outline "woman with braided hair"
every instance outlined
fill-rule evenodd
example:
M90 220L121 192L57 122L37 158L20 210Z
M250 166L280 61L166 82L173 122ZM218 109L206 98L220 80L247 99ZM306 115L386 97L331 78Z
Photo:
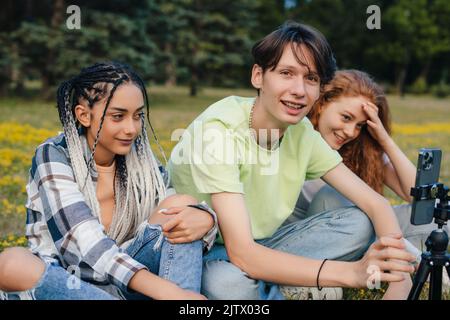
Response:
M205 203L198 204L193 197L175 194L168 185L168 174L152 153L145 128L145 108L148 114L148 99L144 84L137 74L126 65L114 63L97 63L82 70L79 75L61 84L57 93L57 106L64 133L49 139L38 147L32 163L27 191L27 236L30 250L19 248L6 249L0 256L0 297L8 299L139 299L143 298L164 299L205 299L199 294L202 269L202 251L212 246L217 230L215 214ZM148 120L155 140L156 135Z

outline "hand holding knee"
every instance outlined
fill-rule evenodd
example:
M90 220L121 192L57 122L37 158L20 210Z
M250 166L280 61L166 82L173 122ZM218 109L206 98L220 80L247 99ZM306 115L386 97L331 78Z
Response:
M149 222L153 224L158 224L162 225L164 233L169 242L174 244L181 243L189 243L200 239L214 226L214 219L209 213L199 209L187 206L199 203L196 199L188 195L173 195L163 200L155 211L150 217Z
M157 207L151 214L149 219L149 223L154 224L158 224L162 225L170 220L176 216L174 215L185 209L187 205L196 204L198 203L196 199L188 195L180 195L176 194L171 196L166 197L163 201L161 201Z

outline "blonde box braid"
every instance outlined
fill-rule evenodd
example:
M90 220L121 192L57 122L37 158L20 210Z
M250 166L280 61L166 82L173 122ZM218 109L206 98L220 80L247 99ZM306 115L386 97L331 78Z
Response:
M97 199L94 185L89 173L94 157L95 151L100 135L106 111L117 87L125 83L133 83L141 89L146 104L147 114L149 109L147 94L142 80L126 65L113 62L111 63L99 63L87 68L83 69L79 75L61 84L58 90L58 109L61 122L63 126L71 163L76 181L94 215L101 221L100 207ZM148 219L154 207L165 197L166 187L158 167L158 163L151 149L145 126L144 117L142 117L142 131L133 144L131 152L125 156L116 155L115 204L115 211L108 235L119 244L124 242L134 236L139 226ZM81 99L87 100L91 109L94 104L104 98L109 90L109 94L91 154L87 162L83 155L83 149L78 129L79 123L75 120L74 109ZM151 127L153 133L156 139L153 128Z

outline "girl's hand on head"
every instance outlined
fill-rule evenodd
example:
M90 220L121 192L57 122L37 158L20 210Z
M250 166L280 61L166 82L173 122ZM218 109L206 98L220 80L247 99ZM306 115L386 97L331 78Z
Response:
M166 215L177 215L162 225L163 231L165 236L169 242L174 244L179 243L186 243L195 241L200 239L213 227L214 223L213 217L208 213L200 209L185 206L181 207L174 207L166 209L162 213Z
M391 138L385 129L378 115L378 107L374 104L370 102L367 102L362 105L363 110L367 115L369 119L367 121L367 127L368 131L373 138L379 142L382 147Z
M361 288L367 286L374 281L387 282L397 282L405 280L405 275L401 273L411 273L414 271L414 267L408 263L415 261L416 257L405 250L405 244L400 233L394 235L382 237L372 244L362 259L356 262L355 275L356 282L354 286Z

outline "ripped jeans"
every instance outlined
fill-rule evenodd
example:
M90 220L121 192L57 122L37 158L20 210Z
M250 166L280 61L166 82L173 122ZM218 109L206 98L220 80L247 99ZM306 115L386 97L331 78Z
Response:
M183 289L200 292L202 269L202 241L195 241L191 243L177 244L171 244L163 237L161 226L146 224L144 228L140 229L136 237L132 239L126 248L125 252L148 268L150 272L157 274L162 278L173 282ZM32 289L19 292L0 292L0 299L17 300L31 299L40 300L107 300L126 299L132 300L151 299L137 292L124 292L112 285L106 286L98 286L78 278L73 275L56 262L46 263L45 270L39 281Z

